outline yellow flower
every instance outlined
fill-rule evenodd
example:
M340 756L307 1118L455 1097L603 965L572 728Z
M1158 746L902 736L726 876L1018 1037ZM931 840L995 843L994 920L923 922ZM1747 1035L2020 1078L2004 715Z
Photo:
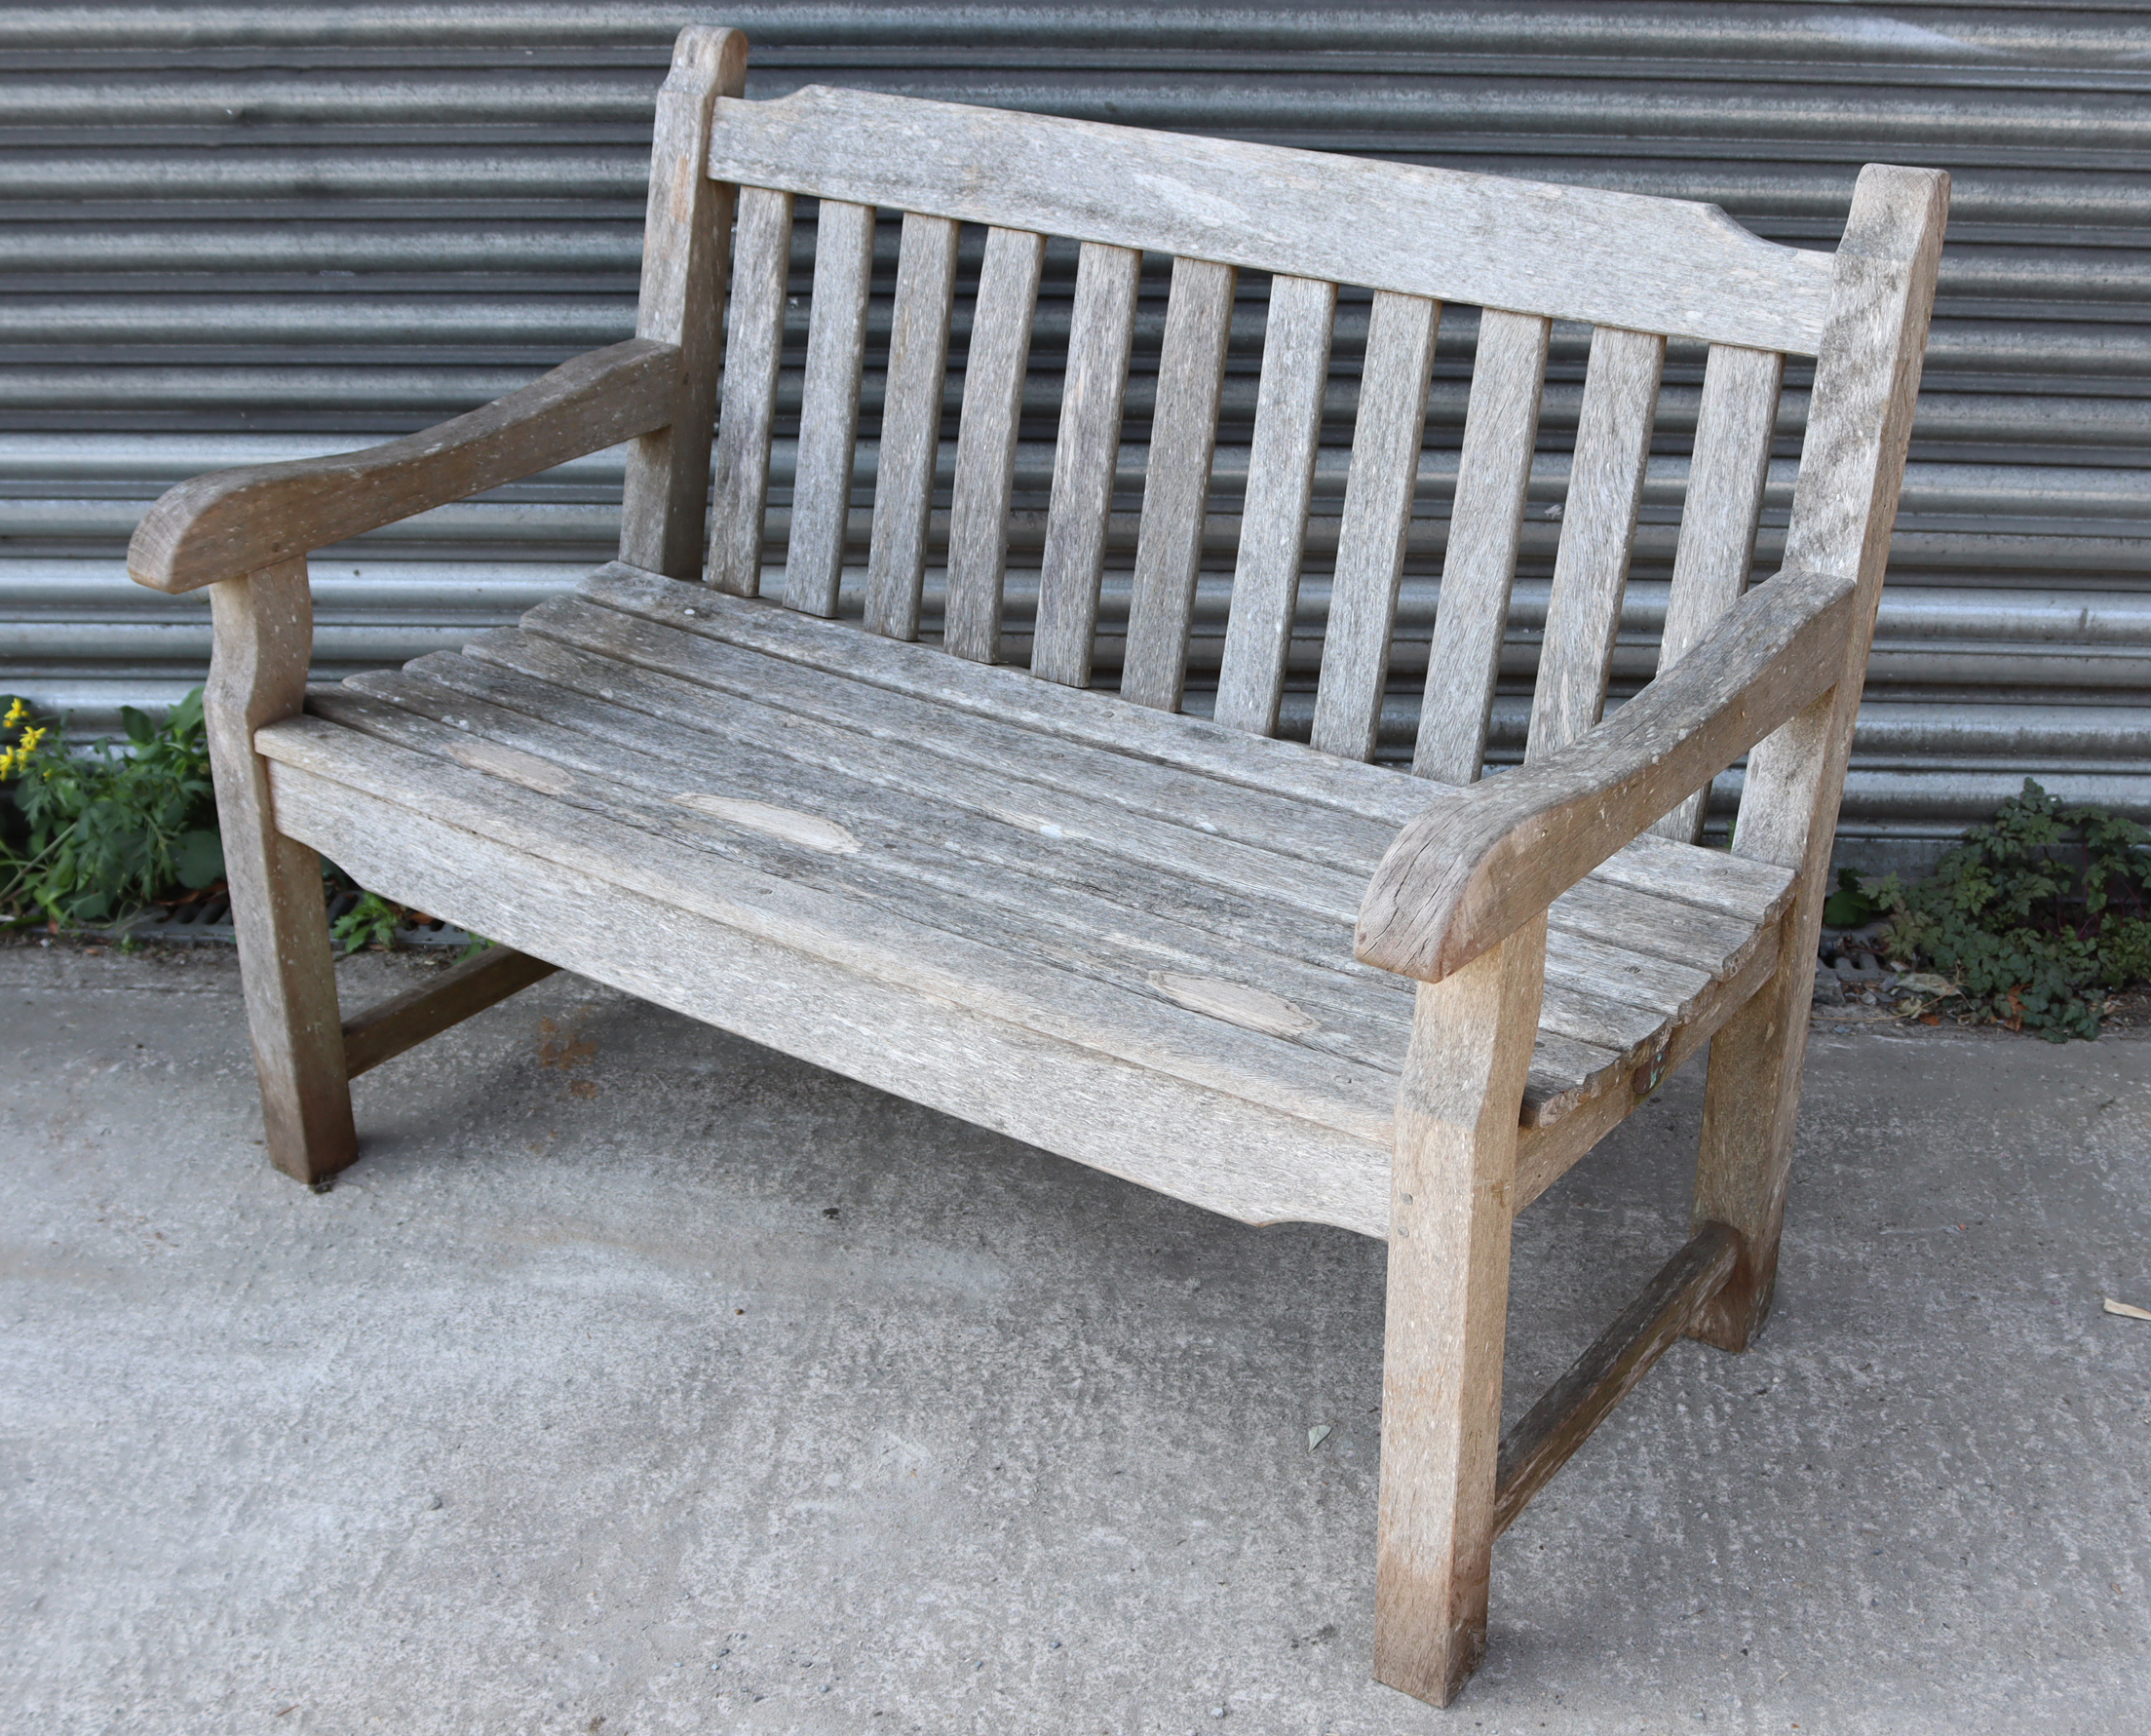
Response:
M0 751L0 781L5 781L11 776L16 755L14 750Z
M50 730L42 728L25 728L21 734L18 751L21 757L25 759L36 750Z
M27 715L27 710L21 698L16 698L6 715L5 719L0 721L0 727L12 727L20 721Z

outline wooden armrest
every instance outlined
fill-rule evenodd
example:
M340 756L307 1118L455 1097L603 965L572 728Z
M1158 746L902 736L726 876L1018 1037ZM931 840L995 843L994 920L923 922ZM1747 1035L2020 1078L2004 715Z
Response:
M636 338L575 358L527 386L480 408L406 438L347 454L211 473L176 484L153 505L134 533L129 552L129 573L139 584L168 593L182 593L306 556L315 550L666 426L673 417L681 381L680 351L672 345Z
M1355 951L1366 963L1427 982L1440 982L1510 935L1601 863L1836 682L1841 675L1856 589L1855 575L1787 569L1741 598L1692 651L1592 731L1551 755L1478 784L1431 807L1405 826L1385 855L1363 902Z

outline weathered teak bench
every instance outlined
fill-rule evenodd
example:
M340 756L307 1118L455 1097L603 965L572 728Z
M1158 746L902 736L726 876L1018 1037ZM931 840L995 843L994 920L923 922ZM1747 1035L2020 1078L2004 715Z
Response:
M744 38L691 27L659 101L638 335L440 428L356 455L199 478L160 500L134 538L133 573L148 587L213 590L212 753L272 1157L311 1180L355 1157L348 1077L558 966L1250 1223L1313 1219L1390 1239L1375 1672L1387 1683L1445 1703L1481 1656L1492 1539L1675 1336L1743 1349L1770 1305L1823 884L1914 404L1947 190L1939 172L1868 167L1835 257L1763 243L1712 208L826 89L743 101ZM622 441L631 441L620 561L466 650L308 693L310 550ZM1707 1041L1713 1041L1691 1243L1506 1441L1497 1438L1512 1218ZM1442 300L1482 308L1413 772L1371 766ZM1594 327L1523 767L1479 779L1554 320ZM1600 722L1668 337L1709 344L1659 677ZM1214 719L1180 713L1237 270L1273 273ZM1018 420L1046 237L1081 243L1028 671L997 667ZM432 990L340 1024L315 851L377 888L504 943ZM1373 291L1309 747L1277 739L1339 285ZM1118 697L1089 690L1142 252L1172 258ZM877 211L903 213L861 624L839 621ZM796 196L819 199L803 392L781 596L758 596ZM1746 595L1786 354L1818 357L1782 572ZM933 510L960 226L984 225L945 521ZM1708 781L1752 748L1732 852L1695 843ZM946 540L942 642L917 643L930 538Z

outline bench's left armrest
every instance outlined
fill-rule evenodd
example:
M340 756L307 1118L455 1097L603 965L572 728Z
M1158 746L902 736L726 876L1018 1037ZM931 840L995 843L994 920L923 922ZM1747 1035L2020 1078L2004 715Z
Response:
M1439 982L1499 943L1762 739L1834 685L1842 675L1857 588L1853 575L1787 569L1744 596L1691 652L1593 730L1553 754L1475 785L1458 799L1445 799L1406 825L1385 855L1363 902L1355 947L1361 961L1423 981Z
M680 351L672 344L637 338L577 357L524 388L459 417L398 441L345 454L211 473L176 484L153 505L134 533L129 552L129 575L144 586L175 595L298 559L322 548L668 425L674 417L682 376Z

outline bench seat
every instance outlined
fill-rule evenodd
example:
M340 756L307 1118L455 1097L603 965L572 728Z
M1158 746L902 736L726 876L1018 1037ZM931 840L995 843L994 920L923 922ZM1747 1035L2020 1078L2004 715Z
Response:
M533 954L880 1086L1250 1222L1301 1217L1386 1234L1394 1104L1410 1030L1414 984L1353 960L1353 926L1367 880L1402 823L1447 796L1445 786L1105 698L618 564L465 648L309 692L307 714L261 730L280 826L375 887ZM1608 1099L1622 1112L1773 969L1791 871L1646 834L1554 905L1539 1034L1524 1101L1518 1193L1533 1195L1585 1146L1560 1135Z

